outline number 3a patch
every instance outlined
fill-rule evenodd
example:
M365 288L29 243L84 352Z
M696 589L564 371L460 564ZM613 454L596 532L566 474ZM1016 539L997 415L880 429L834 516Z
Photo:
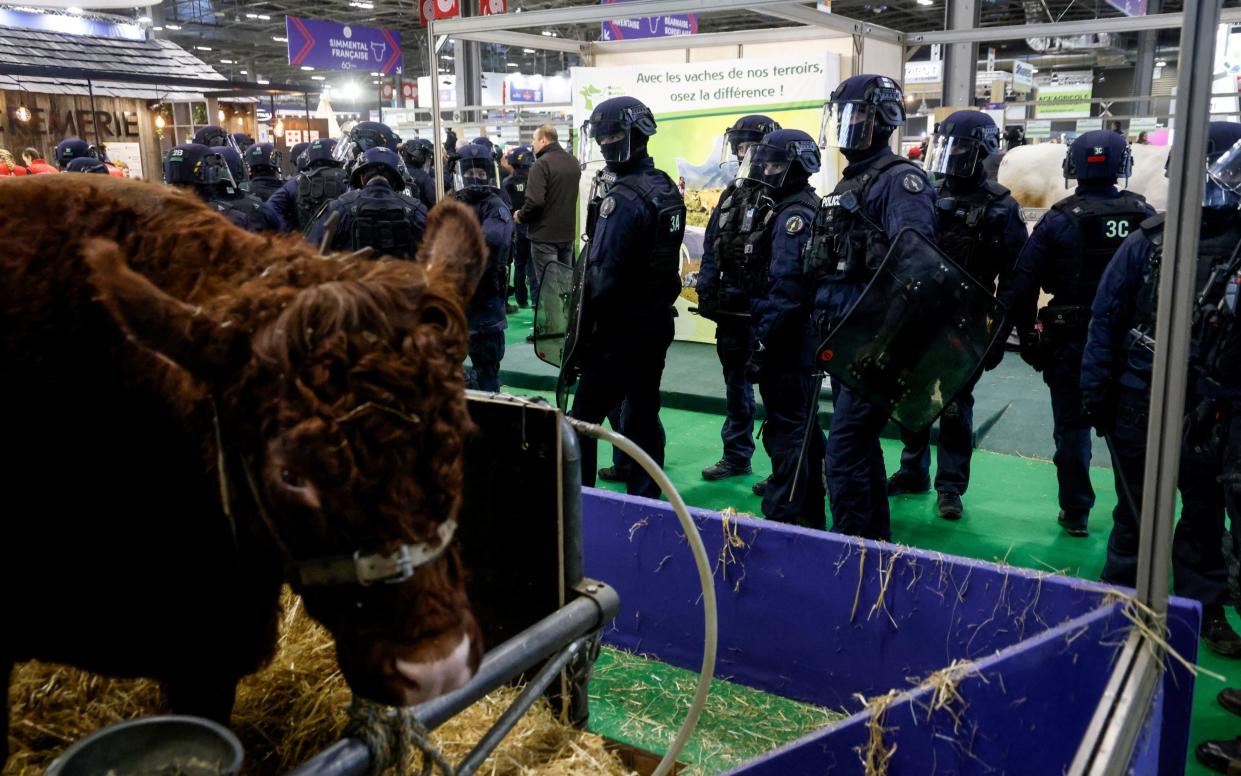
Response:
M794 236L800 233L805 228L805 221L801 216L793 215L786 221L785 226L786 233L790 236Z
M916 194L924 190L924 184L921 178L914 173L907 173L902 180L902 185L908 192Z
M612 197L606 197L600 205L600 216L607 217L615 210L615 199Z

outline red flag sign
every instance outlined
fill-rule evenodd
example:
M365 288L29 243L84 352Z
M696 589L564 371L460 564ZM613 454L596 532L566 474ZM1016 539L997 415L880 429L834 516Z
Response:
M419 10L420 22L424 27L430 19L440 20L460 16L459 0L419 0Z
M500 15L506 13L506 0L480 0L481 15L485 16L494 15Z

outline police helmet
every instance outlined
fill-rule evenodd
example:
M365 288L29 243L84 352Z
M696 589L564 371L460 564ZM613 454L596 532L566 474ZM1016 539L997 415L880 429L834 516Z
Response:
M246 179L245 168L241 155L237 152L236 148L230 145L212 146L211 151L218 154L224 158L234 182L239 183Z
M306 160L304 154L311 144L310 142L300 142L291 147L290 153L290 157L294 164L298 172L306 170Z
M964 110L955 112L938 125L927 149L926 170L931 173L966 178L973 176L981 160L999 150L1000 132L993 119L987 114L980 111Z
M1241 205L1241 123L1220 121L1213 121L1209 123L1207 149L1207 174L1204 184L1203 207L1211 209L1233 209Z
M1124 136L1109 130L1094 130L1082 134L1073 141L1063 161L1063 173L1066 181L1107 180L1113 182L1120 178L1128 179L1132 172L1133 162L1128 143Z
M881 140L906 121L901 87L893 80L883 75L861 74L847 79L839 84L824 107L820 138L820 147L834 147L844 150L858 150L870 148L878 135Z
M109 170L106 164L101 160L91 157L78 157L70 161L65 168L65 172L78 173L99 173L109 175Z
M496 163L489 149L484 145L471 143L461 148L453 165L454 188L458 190L468 190L481 191L498 189L498 171Z
M245 151L244 159L251 175L262 174L279 174L281 167L281 154L272 143L251 144Z
M403 190L406 186L404 178L405 166L398 153L384 146L378 146L365 150L356 160L349 179L353 188L360 188L375 176L381 175L397 190Z
M55 158L61 170L65 170L69 162L78 158L98 158L98 153L96 148L82 139L74 137L62 140L57 145L55 151Z
M746 151L754 144L760 141L766 134L781 129L780 124L767 116L759 115L749 115L739 118L735 123L725 130L719 146L718 166L730 168L730 171L735 172L737 163L744 158Z
M242 132L236 132L231 134L231 137L236 147L243 153L250 147L254 145L256 141L246 133Z
M234 186L236 182L233 178L227 162L220 154L201 144L189 143L176 146L170 150L163 163L164 181L169 184L208 186L223 184Z
M302 160L306 171L325 166L341 167L342 163L337 158L336 149L340 144L337 140L330 138L322 138L312 142L302 154Z
M425 169L426 165L433 160L434 146L429 140L422 138L414 138L401 144L400 152L407 167Z
M235 140L221 127L217 125L207 125L196 131L193 138L193 143L204 145L209 147L216 146L235 145Z
M522 169L531 167L535 160L535 156L532 147L527 145L518 145L509 151L506 157L508 164L515 169Z
M656 133L656 124L653 114L645 104L633 97L615 97L598 104L587 121L582 124L580 155L583 165L602 160L606 162L624 162L638 156L645 147L647 139Z
M363 152L372 148L385 147L397 153L401 140L386 124L370 121L364 121L356 124L350 129L343 141L336 143L334 153L336 159L350 169Z
M738 180L759 183L774 189L780 189L789 182L804 181L812 174L819 171L821 164L821 157L818 145L810 135L801 130L793 129L782 129L766 134L760 142L750 146L742 162L737 175Z

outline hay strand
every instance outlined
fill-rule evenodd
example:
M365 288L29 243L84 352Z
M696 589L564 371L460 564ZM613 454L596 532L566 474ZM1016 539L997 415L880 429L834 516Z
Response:
M895 744L889 747L883 737L890 729L883 727L887 710L900 693L895 688L887 693L867 700L864 696L856 695L870 713L867 723L868 733L868 741L860 753L866 776L886 776L890 761L897 748Z

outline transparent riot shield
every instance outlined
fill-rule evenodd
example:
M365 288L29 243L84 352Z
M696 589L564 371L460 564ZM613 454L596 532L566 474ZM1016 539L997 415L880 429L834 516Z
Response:
M908 431L919 431L929 427L975 373L996 338L1004 309L991 293L918 232L908 228L900 232L877 271L860 298L819 348L818 357L827 372L873 403L888 409L893 420Z
M577 365L575 357L575 347L581 320L581 301L585 275L585 260L579 261L576 269L558 261L552 261L545 267L540 283L534 314L534 348L538 358L561 369L557 384L557 407L567 411L569 391L576 380Z

